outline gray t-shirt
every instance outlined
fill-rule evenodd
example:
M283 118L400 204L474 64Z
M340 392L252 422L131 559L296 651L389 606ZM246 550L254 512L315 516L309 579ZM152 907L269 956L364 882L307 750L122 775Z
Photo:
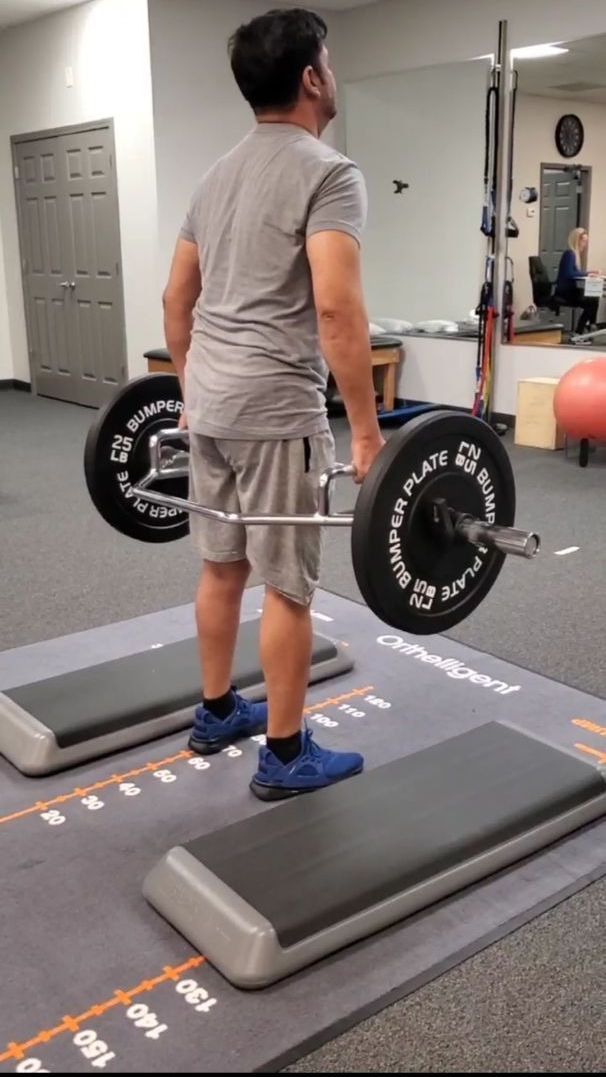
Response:
M359 240L366 220L367 200L363 177L354 163L300 127L284 123L261 123L211 168L195 191L180 236L198 245L203 290L195 307L191 342L185 375L185 402L190 430L210 437L272 440L308 436L328 428L324 396L327 368L321 354L310 270L305 248L306 237L319 231L340 230Z

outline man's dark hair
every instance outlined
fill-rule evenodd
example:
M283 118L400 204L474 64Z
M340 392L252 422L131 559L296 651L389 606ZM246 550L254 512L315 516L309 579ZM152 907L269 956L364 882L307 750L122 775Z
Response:
M319 73L319 59L328 28L321 17L307 10L296 8L288 10L272 10L239 27L229 40L229 53L233 74L244 97L256 113L269 110L283 111L294 106L298 98L302 74L306 67L311 66Z

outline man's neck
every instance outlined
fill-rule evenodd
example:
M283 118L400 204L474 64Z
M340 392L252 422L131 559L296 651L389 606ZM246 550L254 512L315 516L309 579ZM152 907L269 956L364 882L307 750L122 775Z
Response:
M317 120L313 114L308 109L298 107L287 112L265 112L257 115L256 117L258 124L288 124L301 127L317 138L319 138L320 134Z

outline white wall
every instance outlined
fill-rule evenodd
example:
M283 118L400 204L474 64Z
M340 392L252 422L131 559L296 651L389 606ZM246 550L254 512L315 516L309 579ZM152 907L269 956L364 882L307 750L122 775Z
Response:
M344 12L339 18L338 34L333 39L339 76L346 81L418 67L466 59L496 50L499 19L507 19L509 28L510 47L575 38L606 31L606 5L603 0L583 0L582 4L564 0L382 0L377 4L371 4Z
M520 188L533 185L540 192L540 164L584 165L592 168L587 268L606 271L606 143L604 139L606 128L606 105L573 100L532 95L519 95L516 113L514 156L513 215L520 230L519 237L510 241L508 252L513 258L516 272L515 283L516 311L519 315L532 301L532 290L528 268L528 256L539 254L540 200L529 207L519 201ZM564 160L559 156L554 143L555 127L560 116L572 111L581 117L584 127L585 139L580 155ZM534 210L534 216L527 216L527 208Z
M167 274L178 230L184 217L194 188L207 169L242 138L254 123L253 114L240 93L232 74L227 53L228 38L241 24L281 3L270 4L261 0L154 0L149 0L149 8L160 242L159 271L163 281ZM331 30L334 17L322 12Z
M469 408L473 401L475 389L475 366L476 344L467 340L453 340L446 344L432 337L406 336L403 342L403 355L398 371L396 395L406 400L435 402L454 407ZM439 385L439 396L435 395Z
M369 199L369 214L363 249L364 286L371 319L396 318L414 323L428 319L464 320L477 305L483 273L486 240L480 230L483 181L484 104L488 77L488 64L484 61L434 66L345 84L346 153L358 163L365 177ZM408 189L396 195L393 182L396 177L410 184Z
M606 3L602 0L586 0L581 4L571 4L569 0L404 0L385 0L340 14L337 33L333 35L333 50L336 70L341 83L412 69L469 59L496 50L499 18L508 20L509 47L567 40L606 32ZM399 393L407 397L471 406L475 381L475 343L434 339L417 342L410 339L404 342L413 361L403 366L399 376ZM518 378L564 371L591 352L560 348L522 347L498 343L496 350L496 375L492 407L497 411L514 414ZM466 132L461 132L461 153L466 145Z
M0 240L4 245L7 302L0 301L0 377L29 379L13 190L9 148L9 135L110 116L115 119L130 373L143 369L141 351L162 340L160 295L176 233L193 186L208 165L245 133L252 119L233 82L226 57L226 40L237 24L271 5L251 0L148 0L153 72L153 113L146 0L93 0L88 4L5 31L0 37ZM383 0L379 3L328 16L330 49L341 88L341 117L328 137L343 144L344 83L371 76L462 60L495 50L498 18L508 18L511 45L562 40L606 31L605 0L586 0L579 6L564 0ZM455 347L468 355L469 370L474 370L474 344L422 341L435 355L444 354L444 370ZM497 356L505 377L512 377L518 365L509 363L510 347L500 347ZM533 373L543 349L519 349ZM498 375L495 407L507 410L501 402L512 398ZM67 90L63 77L65 65L74 67L76 87ZM440 382L426 386L428 399L440 396ZM580 353L567 350L564 361L571 364ZM159 220L159 257L155 243ZM0 267L0 296L4 295Z
M86 4L7 30L0 35L0 233L3 239L9 328L7 342L2 340L2 316L0 312L0 376L30 381L19 259L18 235L9 138L14 135L110 117L114 118L129 372L133 375L146 369L141 353L156 342L162 318L157 273L157 210L147 0L94 0ZM66 87L65 66L73 67L74 88Z
M586 359L595 358L597 352L574 347L564 348L544 346L544 347L517 345L501 349L501 360L496 369L495 389L493 406L496 411L515 416L517 403L517 389L518 381L532 377L560 377L571 367Z
M6 288L6 281L3 250L1 219L0 221L0 381L13 378L13 366L10 348L10 340L8 310L8 300Z
M403 339L403 357L398 370L396 395L405 400L439 403L451 407L470 408L473 402L476 382L476 342L468 340L442 341L433 337L408 336ZM508 345L499 347L491 409L499 414L516 415L518 381L532 377L559 377L582 360L594 358L597 352L587 349L568 347Z

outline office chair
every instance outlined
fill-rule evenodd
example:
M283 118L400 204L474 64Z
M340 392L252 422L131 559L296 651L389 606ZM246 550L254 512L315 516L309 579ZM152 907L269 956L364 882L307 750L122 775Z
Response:
M570 310L570 323L569 332L573 330L576 312L579 308L575 307L567 300L555 292L554 285L550 280L545 266L540 256L529 256L529 270L532 286L533 302L538 310L549 310L558 318L562 307Z

